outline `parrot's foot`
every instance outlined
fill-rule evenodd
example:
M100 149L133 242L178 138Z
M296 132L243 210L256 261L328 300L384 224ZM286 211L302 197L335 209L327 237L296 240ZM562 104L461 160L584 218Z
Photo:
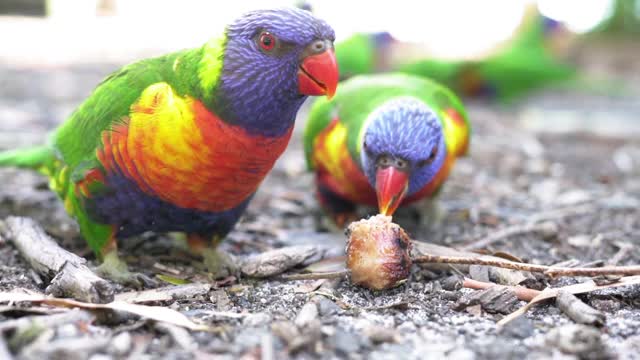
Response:
M136 288L153 287L157 286L157 281L141 273L130 272L126 263L119 258L116 251L112 251L105 254L102 264L95 269L99 276L113 281L120 284L125 285L132 286Z
M204 259L204 264L208 271L216 279L227 277L232 275L238 277L239 275L240 269L236 260L233 255L227 253L213 248L207 248L202 250L202 255Z

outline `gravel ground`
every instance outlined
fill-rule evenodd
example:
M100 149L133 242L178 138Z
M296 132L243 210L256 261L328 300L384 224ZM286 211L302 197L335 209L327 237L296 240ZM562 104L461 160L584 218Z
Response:
M458 311L456 303L476 290L451 288L451 272L415 268L411 280L394 290L374 292L336 281L283 282L276 280L238 279L214 283L209 293L188 299L159 303L219 329L217 333L193 332L134 319L63 323L37 331L30 337L10 331L0 332L0 358L5 340L11 352L21 358L113 359L128 358L247 358L368 358L372 359L423 358L481 359L542 358L640 358L640 286L632 286L578 296L585 302L606 314L606 325L600 328L576 324L551 303L541 305L499 331L495 323L505 315L474 306ZM532 263L553 264L573 260L575 264L606 262L618 255L618 265L640 264L640 155L638 95L614 99L570 93L544 93L522 104L507 108L469 102L469 111L474 127L471 156L458 162L439 200L447 215L439 228L427 231L414 224L412 210L400 215L401 222L415 239L454 247L466 245L508 226L520 224L533 217L544 217L558 225L558 235L548 239L535 234L518 235L492 244L488 251L506 253ZM240 256L296 244L321 243L339 250L344 247L344 237L325 228L311 190L312 178L304 169L301 140L304 110L290 146L263 185L244 218L222 246L224 250ZM47 69L0 65L0 148L37 143L86 96L101 78L120 64L71 64ZM47 189L46 179L27 171L0 168L0 219L13 214L33 217L66 248L96 262L79 238L74 223L66 217L61 205ZM191 261L173 247L170 238L151 234L122 243L122 249L133 268L152 276L162 272L158 267L175 269L179 275L200 281L207 279ZM49 281L33 272L12 246L0 239L0 292L20 288L43 291ZM560 107L569 119L579 118L593 109L601 114L569 127L548 121L542 131L531 124L557 115ZM26 310L0 308L0 330L3 323L33 314ZM562 286L579 281L565 278L540 285ZM631 84L640 67L626 66ZM622 76L616 62L607 68ZM603 131L602 118L612 123ZM511 310L526 304L515 301ZM629 62L640 53L637 48Z

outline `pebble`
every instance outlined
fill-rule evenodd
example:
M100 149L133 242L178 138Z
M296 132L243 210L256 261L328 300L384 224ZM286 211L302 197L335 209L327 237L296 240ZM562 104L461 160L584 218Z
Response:
M110 353L117 356L122 356L128 353L132 346L132 338L129 332L122 332L114 337L111 341L109 348Z
M533 323L530 319L525 316L519 316L519 317L508 323L503 327L501 333L506 336L515 338L520 339L524 339L529 337L533 335L534 331L534 327Z
M298 313L294 322L299 328L303 328L309 324L314 320L318 318L319 314L317 305L313 302L310 301L305 304Z
M608 349L603 342L600 330L594 327L577 324L570 324L558 327L552 330L547 334L545 339L547 345L552 346L564 353L574 355L582 359L607 359L611 357Z
M271 322L272 318L269 314L265 313L255 313L257 314L252 314L244 318L243 323L244 326L249 327L257 327L262 326Z
M337 314L341 311L341 308L334 302L330 300L323 296L317 296L312 299L317 305L320 316L325 317Z
M400 335L395 329L381 326L377 325L373 325L368 327L363 330L363 334L368 337L371 342L375 344L386 343L390 343L399 342Z
M352 354L356 352L361 348L362 342L360 338L354 334L340 329L336 329L335 333L329 340L330 344L332 344L336 351L346 355Z

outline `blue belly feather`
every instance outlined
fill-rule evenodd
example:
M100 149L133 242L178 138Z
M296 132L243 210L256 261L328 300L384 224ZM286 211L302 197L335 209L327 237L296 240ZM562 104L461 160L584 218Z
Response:
M205 236L226 236L237 222L247 206L253 195L242 201L234 208L219 212L209 212L193 209L182 208L143 192L136 183L120 174L108 174L105 180L106 188L98 194L94 194L84 202L89 215L94 221L105 224L113 224L119 227L115 235L119 238L124 238L141 234L147 231L160 233L169 232L182 232L199 234Z

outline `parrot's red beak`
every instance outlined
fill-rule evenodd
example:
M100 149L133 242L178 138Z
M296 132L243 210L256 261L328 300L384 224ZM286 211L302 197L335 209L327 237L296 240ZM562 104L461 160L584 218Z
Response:
M379 211L381 214L391 216L401 203L408 189L408 174L390 165L389 167L378 169L376 175L376 192L378 201Z
M336 92L339 76L338 67L334 50L328 49L320 54L309 55L305 58L299 68L298 72L299 90L301 94L315 96L326 95L330 100Z

